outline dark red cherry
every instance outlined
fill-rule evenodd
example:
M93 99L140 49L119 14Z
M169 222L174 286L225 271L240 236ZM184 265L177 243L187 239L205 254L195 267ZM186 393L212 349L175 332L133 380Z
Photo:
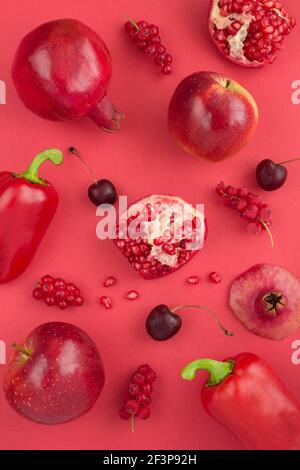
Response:
M283 186L287 178L288 174L288 170L281 164L277 164L273 162L273 161L269 159L265 159L258 164L256 171L256 177L258 185L263 189L267 191L273 191L278 189Z
M106 179L101 179L97 181L97 180L93 171L79 153L74 147L70 147L69 152L76 156L83 164L89 172L94 182L93 184L89 186L88 191L88 196L91 202L97 206L104 204L109 204L113 205L117 200L118 196L116 189L112 182Z
M117 192L115 187L112 182L106 179L102 179L91 185L88 189L88 196L91 201L97 206L104 204L109 204L113 205L117 199Z
M233 333L225 328L215 314L208 308L204 306L194 305L185 305L174 307L172 310L167 306L163 304L157 306L151 311L146 320L146 329L151 338L157 341L163 341L169 339L178 333L182 325L182 318L174 312L183 309L199 309L204 311L210 315L216 322L224 334L228 336L233 336Z
M178 333L181 327L182 323L181 317L179 315L175 314L165 305L157 305L150 313L146 321L146 328L149 335L155 340L159 341L163 341L169 339Z

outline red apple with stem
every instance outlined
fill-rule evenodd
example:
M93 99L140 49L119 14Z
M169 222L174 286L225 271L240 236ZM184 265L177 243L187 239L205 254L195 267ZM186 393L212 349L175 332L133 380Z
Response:
M258 109L255 101L251 94L237 82L217 73L211 72L196 72L183 80L178 86L170 102L168 119L170 132L179 146L186 152L197 157L201 157L213 162L221 161L239 152L246 144L256 129L258 121Z
M33 330L22 344L14 344L15 352L7 368L4 378L4 391L6 399L12 408L24 417L32 421L43 424L58 424L73 420L84 414L91 409L97 400L103 388L105 379L103 365L97 347L89 336L82 330L71 324L60 322L50 322L42 325Z

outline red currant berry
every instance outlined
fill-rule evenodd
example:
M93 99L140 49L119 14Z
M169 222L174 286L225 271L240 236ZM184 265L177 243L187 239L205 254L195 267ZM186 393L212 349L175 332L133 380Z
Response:
M66 300L69 305L73 305L75 302L75 297L73 295L69 294L68 296L67 294Z
M58 279L55 279L54 286L56 289L62 288L60 289L64 289L66 288L66 284L64 280L65 279L60 278L56 278Z
M145 54L150 57L154 57L156 54L157 53L156 48L155 46L150 44L151 45L148 45L145 49Z
M59 301L62 301L66 299L67 295L66 291L62 289L57 289L54 294L56 299Z
M162 54L158 54L155 59L155 63L158 65L160 65L164 64L165 58L166 58L166 54L164 53L160 53Z
M142 20L141 20L137 22L137 25L139 28L140 29L148 27L148 23L146 21Z
M58 302L58 305L61 310L62 308L62 310L67 308L68 306L67 302L64 300L62 300Z
M139 40L138 36L137 33L138 35L138 30L135 28L133 29L130 31L129 30L129 35L132 40L135 41Z
M165 64L170 65L172 63L173 59L171 55L169 54L167 54L165 60Z
M157 50L157 54L162 54L166 53L166 49L165 46L161 45L158 45L156 49Z
M252 204L248 206L244 212L244 216L249 219L251 220L255 220L257 218L259 209L258 208L256 205Z
M146 27L141 29L138 32L138 36L141 41L145 41L149 38L151 34L149 28Z
M170 65L166 65L162 67L162 73L165 75L170 75L172 73L172 69Z
M136 44L139 49L143 51L145 51L145 50L147 46L147 42L145 41L138 41Z
M129 420L131 417L131 415L126 411L125 407L122 407L119 411L119 415L121 419L125 420Z
M211 274L210 272L209 278L213 283L217 284L221 282L221 278L220 274L216 272L212 272Z
M140 386L144 384L145 380L145 376L142 374L138 372L134 374L132 379L133 383L134 383Z
M238 191L237 190L237 189L231 186L228 186L225 191L229 196L236 196Z
M156 380L157 377L155 372L153 370L149 370L149 371L146 375L146 379L147 383L151 384L152 383Z
M137 29L135 25L130 21L129 21L125 23L125 29L129 34L132 31L137 31Z
M269 206L265 204L260 208L259 213L259 217L263 220L268 220L270 218L271 214L271 210Z
M260 206L262 203L261 198L251 193L249 193L247 197L247 200L250 205Z
M138 392L139 394L140 388L137 384L133 383L130 383L128 387L129 394L133 396L136 396Z
M77 289L77 288L73 283L69 283L66 285L66 289L70 294L74 294Z
M128 414L132 416L132 415L135 416L138 414L139 410L139 406L136 400L130 399L132 400L128 400L125 405L125 409Z
M48 282L41 285L41 289L43 296L47 296L53 292L54 290L54 284L52 282Z
M148 407L144 407L140 410L139 417L139 418L145 420L149 418L151 414L151 412L149 408Z
M158 36L159 34L159 28L155 25L151 24L153 25L149 25L149 28L148 26L150 33L151 37Z
M148 394L142 393L138 393L136 396L136 400L139 405L142 406L149 405L151 402L152 401L150 396Z
M33 290L33 298L37 300L41 300L43 298L43 294L41 288L38 287Z
M51 282L55 281L54 280L54 278L50 275L46 274L48 275L43 276L41 279L41 283L43 284Z
M74 305L78 306L76 307L82 306L84 301L82 297L80 296L76 297L75 300Z
M153 392L153 388L151 384L152 383L145 383L141 388L142 392L148 395L149 395Z
M244 199L240 199L238 202L237 206L236 207L239 212L242 212L246 210L244 209L246 209L248 205L246 200Z
M242 198L246 198L248 196L249 192L247 188L243 187L244 188L239 188L237 192L238 196Z
M150 368L148 368L150 367L146 364L139 366L137 370L140 374L145 375L146 375Z
M255 235L258 235L262 230L262 224L259 222L253 222L249 224L248 223L247 229L248 233Z
M161 43L161 38L158 34L157 36L151 37L149 41L150 44L155 45L160 45Z
M45 298L45 301L46 305L51 307L52 306L56 305L56 300L53 296L49 296Z

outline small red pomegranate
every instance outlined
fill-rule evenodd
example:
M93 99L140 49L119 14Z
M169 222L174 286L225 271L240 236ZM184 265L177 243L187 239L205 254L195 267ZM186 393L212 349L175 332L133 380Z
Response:
M115 108L107 97L107 90L111 76L111 58L107 47L98 34L82 23L73 19L61 19L43 24L32 31L21 41L15 56L12 71L13 79L18 93L27 108L42 118L57 121L70 120L88 115L102 130L111 131L119 130L119 121L124 117Z
M206 219L203 214L180 198L166 195L152 195L141 200L129 207L126 213L121 216L121 221L116 230L116 244L132 266L144 279L154 279L172 273L184 265L203 247L207 233Z
M222 54L233 62L244 67L257 68L272 63L275 59L278 51L283 48L283 43L286 37L292 30L296 23L295 19L289 16L287 12L279 1L267 0L211 0L209 15L209 30L213 41Z

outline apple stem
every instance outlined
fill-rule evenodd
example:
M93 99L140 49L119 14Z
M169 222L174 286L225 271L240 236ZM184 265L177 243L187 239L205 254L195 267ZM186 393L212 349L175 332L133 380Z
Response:
M226 336L234 336L234 333L226 329L220 321L216 314L208 308L204 306L192 305L181 305L183 306L178 306L172 309L172 313L174 313L179 310L181 309L190 308L201 309L209 313L214 319L220 328Z
M15 343L14 343L10 346L12 347L18 352L22 353L22 354L28 358L31 356L31 351L26 349L25 347L19 344Z
M266 222L261 219L260 218L260 222L266 230L269 236L271 243L272 248L274 248L275 242L274 243L274 238L270 229L266 223Z
M83 164L87 169L91 175L92 179L93 179L94 183L97 183L97 180L93 172L89 166L74 147L70 147L69 150L69 152L76 156Z
M296 159L287 160L289 161L284 161L278 164L279 165L283 165L297 161L299 161L300 159L300 158L294 158Z
M131 430L133 434L135 430L134 429L134 416L132 413L131 420Z
M225 88L229 88L231 83L230 79L229 81L228 79L226 82Z

